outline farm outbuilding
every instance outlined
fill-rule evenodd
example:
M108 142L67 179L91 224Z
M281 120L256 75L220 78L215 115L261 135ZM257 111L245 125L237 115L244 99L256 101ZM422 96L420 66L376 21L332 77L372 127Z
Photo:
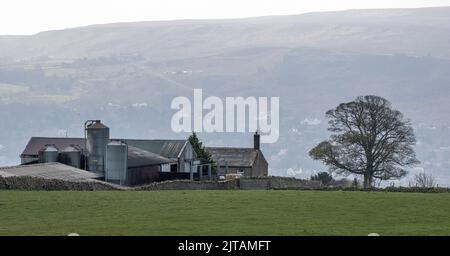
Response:
M128 157L127 184L125 185L136 185L144 183L148 183L154 181L161 181L163 176L160 173L170 171L170 166L177 163L176 161L148 151L138 148L129 145L128 152Z
M196 173L197 169L195 165L196 155L188 140L159 140L109 139L109 128L98 120L92 120L85 123L86 138L80 138L32 137L29 141L21 155L21 161L22 165L52 162L59 162L103 176L106 181L123 185L136 185L169 179L188 179L192 177L192 173Z
M64 164L53 162L55 163L47 163L26 165L6 167L0 167L0 176L4 177L21 176L27 176L39 178L52 179L56 179L68 181L95 181L103 177L102 175L72 167Z

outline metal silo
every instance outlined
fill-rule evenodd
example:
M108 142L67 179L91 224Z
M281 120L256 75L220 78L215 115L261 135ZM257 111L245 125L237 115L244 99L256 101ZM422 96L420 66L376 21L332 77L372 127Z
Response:
M56 162L58 161L58 150L55 145L49 144L48 144L38 152L39 159L39 163L43 163Z
M106 149L105 172L105 181L122 185L126 185L126 178L128 165L127 161L128 155L128 146L125 142L119 141L113 141L108 143Z
M81 166L81 151L78 147L74 145L70 145L61 151L61 162L67 165L68 165L72 166L76 168L80 168Z
M87 160L87 170L94 172L104 173L104 168L106 147L109 141L109 128L103 124L102 124L100 120L90 120L85 123L86 140Z

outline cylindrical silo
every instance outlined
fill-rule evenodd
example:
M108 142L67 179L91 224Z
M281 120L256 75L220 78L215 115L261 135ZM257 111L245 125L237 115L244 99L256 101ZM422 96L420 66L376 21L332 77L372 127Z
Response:
M93 172L97 172L104 173L104 167L106 147L109 141L109 128L103 124L102 124L100 120L96 120L90 122L86 124L86 138L87 162L88 170Z
M113 141L108 143L106 149L105 172L105 181L122 185L126 185L126 179L128 163L127 164L128 152L128 147L126 143L121 141Z
M81 151L77 146L71 145L62 150L61 153L61 162L67 165L68 165L72 166L76 168L80 168L81 166Z
M45 145L45 147L38 151L39 158L39 163L43 163L56 162L58 161L58 150L55 145L54 145L48 144L50 145Z

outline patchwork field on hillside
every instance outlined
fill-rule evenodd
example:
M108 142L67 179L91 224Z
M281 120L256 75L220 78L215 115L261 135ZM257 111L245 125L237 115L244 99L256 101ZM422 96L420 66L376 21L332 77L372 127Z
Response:
M84 235L365 235L374 232L384 235L450 235L450 193L434 194L369 192L280 191L262 190L242 191L153 191L131 192L115 191L84 192L8 191L2 190L0 194L0 235L64 235L74 232Z

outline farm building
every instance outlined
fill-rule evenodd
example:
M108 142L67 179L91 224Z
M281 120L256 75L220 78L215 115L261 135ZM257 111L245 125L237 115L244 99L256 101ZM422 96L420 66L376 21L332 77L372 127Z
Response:
M244 148L222 147L207 147L206 150L211 153L212 157L218 168L218 174L237 174L241 175L245 177L260 177L268 175L268 163L265 158L260 148L260 136L257 132L254 135L254 148Z
M101 175L83 170L59 163L44 163L40 164L36 164L26 165L7 167L0 167L0 176L5 177L14 177L29 176L39 178L52 179L56 179L68 181L97 181L101 176Z
M86 170L103 176L106 181L123 185L137 185L157 181L171 179L188 179L193 177L197 171L195 164L196 156L194 151L188 140L149 140L109 139L109 128L98 120L92 120L85 123L85 138L32 137L20 156L22 165L41 163L58 162L80 169Z
M205 166L201 167L194 150L188 139L182 140L164 140L156 139L152 140L134 139L111 139L109 135L109 128L99 120L90 120L85 123L85 138L49 137L32 137L27 144L20 157L22 166L60 162L59 168L67 166L77 170L86 171L96 175L96 179L104 180L108 182L122 185L131 186L166 180L179 179L201 179L205 178L203 171ZM260 136L257 132L254 136L254 148L225 148L211 147L206 149L211 153L219 175L234 173L248 177L267 176L268 170L268 165L260 148ZM211 164L207 163L208 171L207 178L212 179ZM30 172L35 169L29 168Z

